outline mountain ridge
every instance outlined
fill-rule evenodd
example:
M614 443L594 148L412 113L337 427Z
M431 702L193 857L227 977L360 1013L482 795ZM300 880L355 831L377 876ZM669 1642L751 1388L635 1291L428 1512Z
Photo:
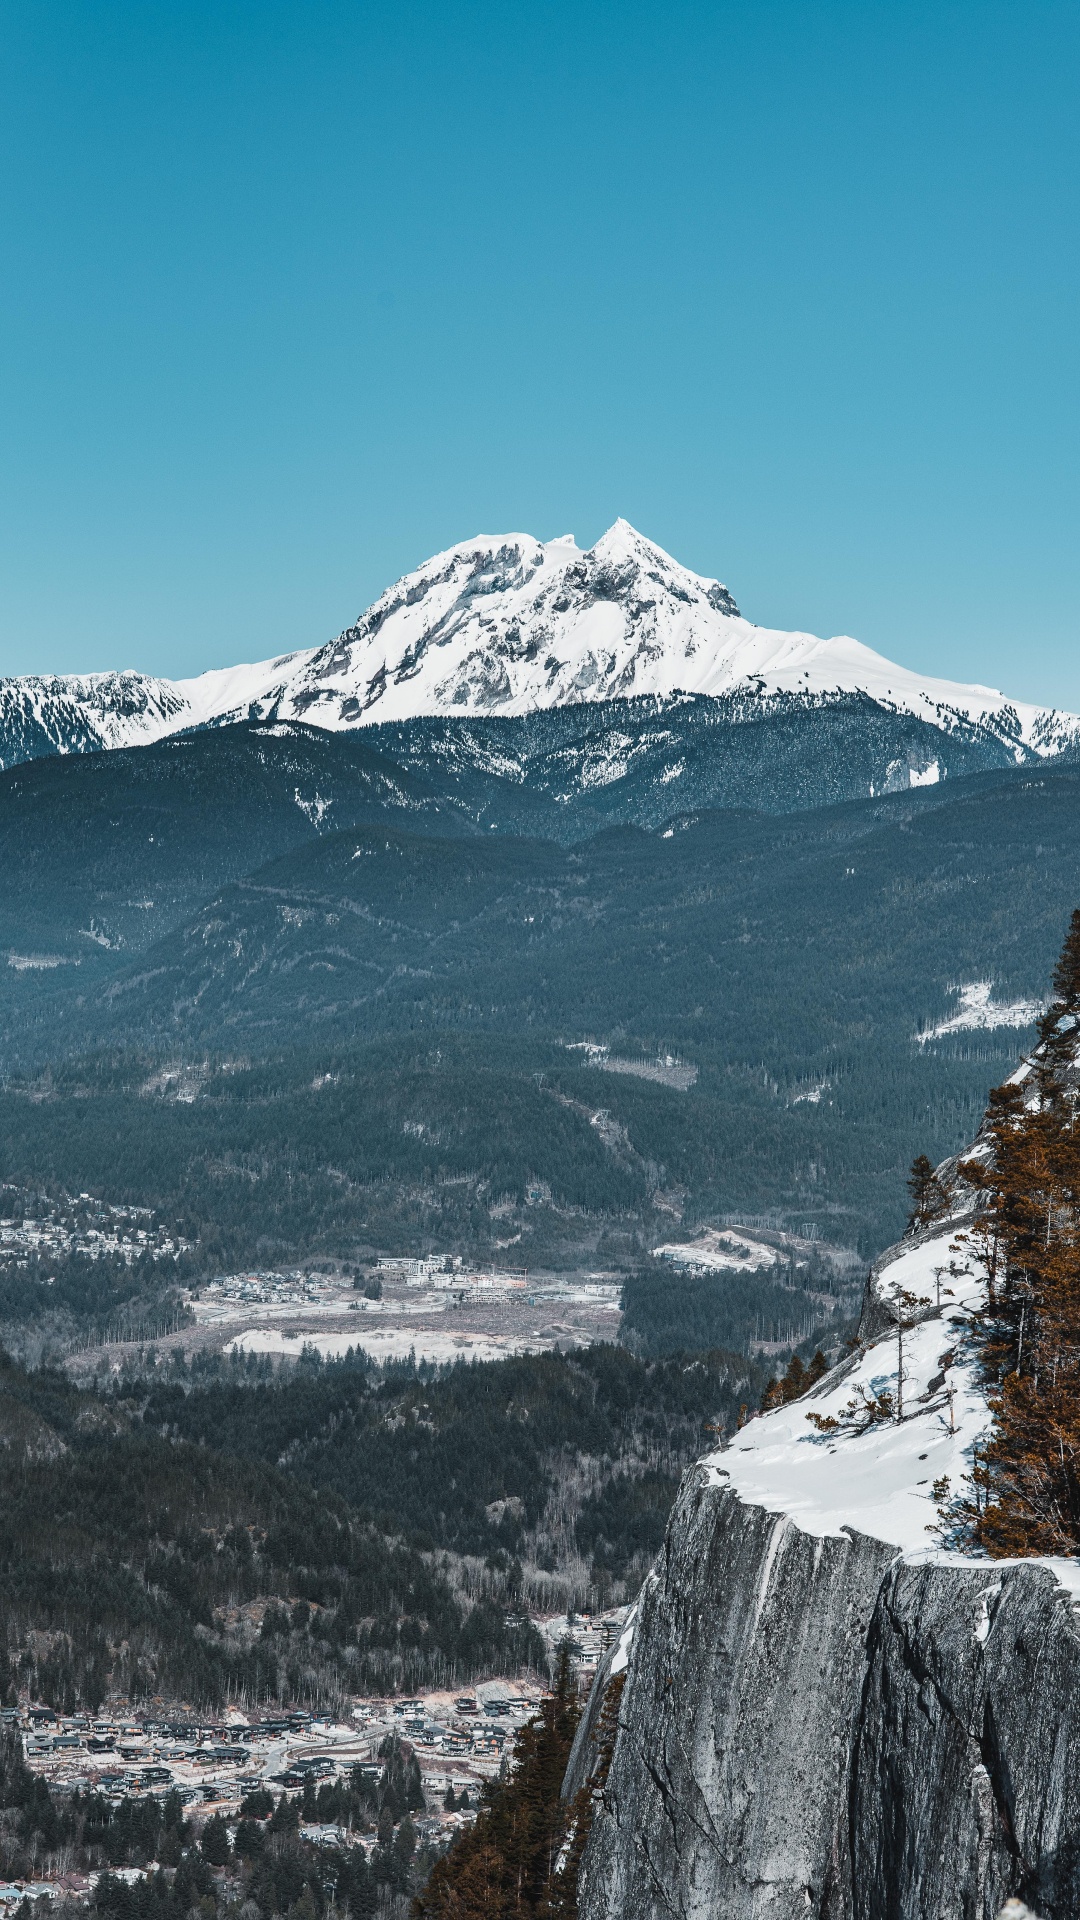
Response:
M665 708L695 698L717 699L745 693L754 706L813 706L847 694L865 695L883 712L914 717L949 735L975 729L1018 763L1073 754L1080 745L1080 717L1009 698L993 689L914 674L850 637L770 630L745 619L727 586L691 571L619 519L590 549L580 550L570 534L545 543L522 533L477 537L447 549L393 584L350 626L328 644L175 681L128 671L71 676L24 676L0 681L0 767L45 754L83 752L149 743L182 731L250 720L300 721L330 732L444 716L522 717L557 708L641 699ZM912 773L911 785L940 775L933 763Z
M0 836L7 887L0 916L0 1120L0 1174L96 1191L104 1169L173 1161L172 1112L139 1093L158 1060L283 1060L302 1050L297 1093L233 1110L240 1083L230 1075L176 1113L203 1140L218 1179L247 1128L280 1111L291 1153L303 1139L341 1172L345 1117L364 1113L365 1145L350 1180L435 1181L439 1210L463 1205L458 1181L518 1141L516 1167L577 1207L648 1210L653 1180L679 1193L686 1226L736 1212L818 1224L822 1236L873 1254L896 1235L904 1172L920 1149L941 1158L967 1139L1035 1006L1074 899L1080 771L1016 769L780 817L735 810L683 814L658 834L624 823L564 842L513 835L501 811L474 831L451 795L418 784L384 805L379 765L353 762L366 736L331 738L343 761L330 784L292 741L265 742L255 728L241 756L214 770L228 733L198 734L128 755L45 762L0 780L33 789ZM687 1091L589 1068L580 1041L635 1059L674 1055L697 1071ZM84 1098L78 1061L134 1051L140 1058L129 1094ZM992 983L993 1027L957 1003L956 983ZM593 1160L562 1154L566 1117L576 1115ZM521 1218L497 1230L535 1240L535 1213L523 1201ZM120 775L131 760L146 774L126 803ZM266 769L258 752L288 745L289 765ZM320 827L296 799L329 801ZM344 1072L339 1099L312 1077ZM55 1096L67 1061L79 1087ZM253 1189L261 1222L267 1205L262 1177ZM125 1187L117 1201L157 1202ZM601 1108L620 1133L592 1125ZM363 802L368 824L347 823Z

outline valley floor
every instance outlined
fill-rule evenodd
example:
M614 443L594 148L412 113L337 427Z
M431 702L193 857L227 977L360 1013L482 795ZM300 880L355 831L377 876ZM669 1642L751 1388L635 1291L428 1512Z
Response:
M458 1360L494 1360L520 1354L562 1351L616 1339L619 1324L621 1276L607 1272L538 1273L510 1289L477 1290L464 1283L456 1289L409 1285L401 1268L379 1275L382 1297L373 1300L341 1277L277 1275L233 1276L201 1286L188 1299L193 1321L155 1342L159 1353L208 1354L236 1351L296 1359L308 1348L327 1358L339 1358L358 1348L379 1362L414 1359L443 1365ZM68 1369L76 1379L121 1370L146 1342L115 1342L91 1345L69 1356Z

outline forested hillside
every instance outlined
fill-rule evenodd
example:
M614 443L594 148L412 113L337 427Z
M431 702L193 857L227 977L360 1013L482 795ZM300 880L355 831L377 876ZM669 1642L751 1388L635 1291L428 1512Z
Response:
M662 828L679 809L724 807L786 813L907 786L907 768L933 762L952 776L1009 767L999 741L945 733L909 716L889 714L861 695L763 703L746 693L718 700L617 702L560 709L517 719L426 719L335 735L294 722L212 728L121 751L51 755L0 771L0 856L7 881L0 905L0 946L22 959L78 964L91 986L188 916L222 886L283 853L355 825L389 825L446 837L506 834L573 846L612 824Z
M921 1043L917 1036L957 1014L957 983L984 981L992 1004L1038 1000L1077 887L1080 776L1060 772L985 779L793 817L706 814L658 835L622 827L574 848L502 838L431 839L384 828L323 836L221 894L183 930L158 942L135 971L118 963L107 986L65 998L53 975L9 972L8 997L23 993L18 1048L51 1042L55 1064L9 1074L0 1101L0 1175L125 1196L191 1216L219 1259L290 1256L310 1246L411 1243L428 1233L456 1246L483 1244L492 1202L541 1182L556 1209L584 1209L631 1240L654 1232L654 1196L672 1192L685 1221L742 1211L815 1224L823 1236L873 1253L900 1228L903 1174L917 1150L939 1158L971 1134L987 1095L1025 1041L1024 1026L960 1026ZM570 1046L586 1039L631 1060L670 1052L697 1070L689 1091L594 1069ZM179 1102L160 1070L181 1061L196 1075L191 1099ZM560 1230L551 1217L536 1246L557 1251ZM106 1032L110 1051L82 1055L83 1040ZM541 1214L522 1209L516 1228L537 1234Z
M440 1571L392 1532L389 1538L327 1492L316 1504L294 1478L247 1458L163 1439L142 1425L137 1395L106 1399L75 1392L58 1376L27 1376L7 1366L0 1387L6 1444L0 1457L3 1612L13 1673L35 1698L95 1709L112 1690L134 1700L159 1694L206 1704L283 1697L333 1701L349 1690L404 1686L539 1657L528 1628L508 1626L503 1612L482 1594L469 1606Z
M8 1638L4 1688L16 1683L55 1705L96 1707L108 1692L220 1705L226 1699L338 1702L344 1693L445 1684L545 1661L523 1607L606 1604L633 1589L658 1547L679 1474L710 1434L733 1425L764 1384L758 1367L720 1353L647 1365L612 1347L567 1358L550 1356L448 1370L398 1368L385 1377L364 1364L308 1365L285 1378L256 1363L226 1367L218 1380L187 1372L127 1379L103 1391L78 1390L61 1374L0 1367L0 1600Z

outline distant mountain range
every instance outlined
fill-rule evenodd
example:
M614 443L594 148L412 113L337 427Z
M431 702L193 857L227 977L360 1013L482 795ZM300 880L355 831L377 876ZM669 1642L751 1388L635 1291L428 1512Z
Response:
M1079 887L1080 768L1001 768L881 797L774 812L693 807L650 831L629 819L671 792L647 771L560 799L558 739L526 778L486 774L475 762L483 743L494 761L503 729L543 730L602 709L582 708L515 721L402 723L415 771L384 753L395 728L332 735L291 723L224 727L122 752L43 758L0 777L0 1178L155 1207L180 1184L203 1223L247 1222L230 1258L259 1261L259 1235L289 1241L360 1214L372 1245L391 1232L521 1238L532 1266L585 1216L646 1235L738 1215L778 1218L869 1254L896 1236L915 1153L941 1158L964 1142L1035 1017ZM681 1086L596 1069L582 1042L633 1063L675 1058L695 1073ZM510 1221L497 1208L529 1178L572 1211L544 1227L524 1198ZM192 1101L153 1092L181 1068L199 1082ZM582 764L597 744L569 742Z
M177 683L128 674L0 682L0 1175L158 1206L176 1167L204 1227L234 1220L233 1258L257 1259L270 1191L289 1247L365 1209L371 1245L415 1230L486 1249L493 1234L554 1259L582 1208L625 1238L747 1211L873 1252L897 1233L912 1155L941 1157L965 1140L1041 1000L1077 891L1080 720L897 669L853 641L769 632L744 620L727 588L688 572L620 521L590 551L513 536L463 544L401 581L331 646ZM680 1088L588 1068L582 1042L632 1060L680 1059L694 1075ZM526 1200L509 1228L489 1197L523 1193L526 1176L566 1208L541 1231ZM146 1092L177 1059L210 1075L183 1108Z
M858 697L867 712L920 721L929 731L893 770L890 786L930 783L948 771L937 748L942 737L970 744L984 766L1077 754L1080 717L1008 699L992 689L922 677L891 663L853 639L774 631L745 620L726 586L694 574L619 519L588 552L568 536L545 543L522 534L475 538L440 554L387 590L353 625L328 645L174 682L127 671L77 676L28 676L0 681L0 767L47 755L147 744L185 730L245 721L299 721L330 731L437 717L521 717L584 704L635 703L652 719L695 696L723 700L727 720L813 711Z

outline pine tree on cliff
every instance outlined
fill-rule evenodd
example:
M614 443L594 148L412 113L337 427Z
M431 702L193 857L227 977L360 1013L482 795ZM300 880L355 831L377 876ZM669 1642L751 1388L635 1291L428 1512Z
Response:
M939 1181L933 1164L925 1154L921 1154L913 1161L907 1184L912 1204L907 1227L913 1231L928 1225L943 1215L948 1209L949 1202L947 1194Z
M996 1090L990 1097L986 1127L992 1146L992 1163L968 1162L963 1171L985 1194L976 1235L989 1277L988 1302L979 1326L982 1364L993 1421L991 1436L975 1467L973 1496L966 1509L975 1541L994 1555L1050 1553L1070 1555L1080 1552L1080 1124L1077 1059L1080 1048L1080 911L1075 912L1054 978L1055 998L1041 1022L1039 1043L1030 1076Z
M821 1379L828 1370L828 1362L819 1348L813 1356L809 1366L805 1367L798 1354L793 1355L782 1379L772 1378L768 1381L761 1398L761 1411L766 1412L799 1398Z
M1069 1041L1075 1034L1075 1023L1080 1011L1080 908L1072 913L1068 934L1053 975L1054 998L1040 1021L1040 1043L1048 1060L1058 1067L1069 1064L1073 1056Z
M412 1904L414 1920L536 1920L548 1913L557 1860L566 1829L567 1811L559 1796L579 1715L576 1687L568 1649L560 1651L553 1692L519 1737L514 1771L508 1781L494 1783L485 1791L485 1805L474 1826L460 1834L447 1854L437 1863L425 1887Z

